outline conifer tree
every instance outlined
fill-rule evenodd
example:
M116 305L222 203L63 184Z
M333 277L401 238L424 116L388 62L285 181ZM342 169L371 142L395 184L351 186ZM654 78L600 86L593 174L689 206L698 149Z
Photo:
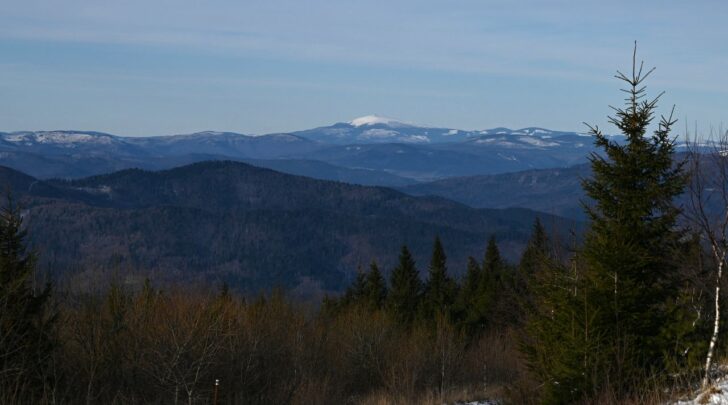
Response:
M26 234L19 208L9 197L7 204L0 209L0 390L22 391L22 396L29 399L44 387L44 377L52 349L50 329L54 318L50 313L49 307L50 285L39 293L35 292L32 285L35 268L35 255L27 250L25 243Z
M429 267L429 272L427 281L424 288L423 313L426 320L434 320L436 315L440 314L446 316L450 316L456 293L457 286L453 279L447 274L447 260L444 248L439 237L436 237L433 246L432 258Z
M347 289L343 297L343 301L342 302L344 306L352 305L356 305L362 302L366 295L366 274L361 267L357 268L357 273L356 277L354 281Z
M495 276L502 270L503 262L500 252L498 248L495 236L491 236L488 241L486 252L484 258L483 266L485 274L490 274Z
M665 353L670 351L671 337L663 334L671 315L665 308L676 300L679 290L677 283L675 252L683 232L677 229L677 218L680 212L672 201L683 191L687 179L680 164L674 161L675 144L670 134L673 123L672 115L662 118L652 134L648 136L648 129L653 119L658 99L645 99L644 81L653 70L643 74L643 64L637 67L635 54L631 76L618 73L617 77L626 83L628 97L625 108L615 109L616 115L609 120L626 136L626 144L621 145L611 140L596 127L591 128L597 146L603 150L603 155L593 154L590 159L594 178L583 181L583 188L596 205L585 207L592 226L586 236L582 254L585 261L592 303L599 309L595 322L604 335L606 355L610 362L604 368L612 372L608 379L618 391L625 391L649 370L664 368Z
M469 257L466 275L457 296L457 300L455 305L457 317L460 327L466 335L472 338L476 336L484 330L487 324L494 298L494 292L495 286L493 278L486 275L481 266L474 258Z
M609 120L625 135L626 143L620 144L604 135L597 127L590 127L601 153L590 156L593 178L582 181L582 186L594 204L585 208L591 223L582 248L567 267L546 260L546 268L530 286L536 303L526 326L527 336L524 350L534 373L542 378L545 403L562 403L582 400L606 389L621 395L637 389L645 377L665 369L670 354L676 347L675 316L680 287L677 283L676 253L682 234L675 223L679 212L672 200L683 191L686 180L681 164L674 162L674 143L669 133L675 120L663 117L652 134L647 134L659 99L646 100L643 82L652 71L643 74L642 65L637 66L634 58L631 77L618 72L617 78L627 83L626 107L615 109L616 115Z
M504 261L500 253L495 236L489 238L483 263L483 275L481 279L480 300L479 306L487 307L487 318L490 326L500 329L511 326L518 320L518 312L517 307L520 292L516 292L516 274Z
M575 257L568 266L547 259L539 265L538 271L529 279L528 300L524 306L525 312L524 334L521 341L521 350L524 354L530 369L541 382L541 403L548 404L579 403L586 396L594 394L598 386L596 382L604 371L604 363L600 355L600 335L594 324L594 309L590 303L586 284L580 275L582 270Z
M544 228L539 218L535 219L531 236L519 262L517 274L515 275L514 286L515 293L518 297L518 314L519 322L522 323L529 312L533 312L534 298L535 292L530 290L534 287L539 287L538 284L543 280L539 280L540 273L547 271L546 267L553 265L551 254L549 254L549 242Z
M399 258L399 263L391 273L391 287L387 299L387 307L390 313L401 323L407 325L411 324L417 314L421 298L422 290L422 284L415 263L407 246L403 246Z
M539 266L543 261L544 257L548 256L548 244L549 242L544 228L539 218L536 218L533 227L532 233L526 248L523 253L518 267L521 277L527 278L531 276L537 271Z
M384 305L388 292L386 282L375 261L372 261L370 265L370 269L366 276L364 292L364 298L366 301L369 308L373 310L382 309Z

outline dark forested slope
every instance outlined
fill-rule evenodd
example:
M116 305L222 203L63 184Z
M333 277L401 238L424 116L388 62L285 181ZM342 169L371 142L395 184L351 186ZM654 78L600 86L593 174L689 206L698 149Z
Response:
M468 255L481 255L487 238L493 233L498 237L507 255L515 256L528 236L537 212L523 209L496 210L471 208L442 198L414 197L383 187L366 187L289 175L236 162L218 161L199 163L170 170L156 172L129 170L72 181L58 180L40 181L10 169L0 170L0 185L10 187L23 203L33 245L41 255L42 266L52 272L72 276L76 282L95 280L113 274L135 282L147 275L166 282L224 282L246 291L279 286L332 290L339 289L350 280L357 266L376 259L387 268L394 263L400 244L410 244L423 271L435 235L440 235L448 251L453 272L461 272ZM545 223L559 223L558 218L544 218Z

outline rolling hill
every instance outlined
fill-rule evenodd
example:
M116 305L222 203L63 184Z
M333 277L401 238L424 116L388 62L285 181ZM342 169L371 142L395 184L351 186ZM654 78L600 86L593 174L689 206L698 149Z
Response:
M38 180L8 168L0 169L0 186L9 186L23 204L33 247L40 253L41 269L48 269L60 277L70 277L76 285L89 285L109 277L119 277L128 282L139 283L146 275L166 284L192 281L215 283L225 282L237 289L251 291L281 285L307 292L339 290L350 281L357 267L375 258L387 269L392 267L401 243L410 245L419 263L420 271L425 270L433 237L439 234L446 246L453 272L462 273L468 255L480 256L489 235L496 234L507 257L516 258L528 237L535 217L542 217L545 223L570 226L570 221L524 209L476 209L438 197L413 197L388 188L359 186L289 175L230 160L198 163L174 169L155 172L133 169L76 180Z

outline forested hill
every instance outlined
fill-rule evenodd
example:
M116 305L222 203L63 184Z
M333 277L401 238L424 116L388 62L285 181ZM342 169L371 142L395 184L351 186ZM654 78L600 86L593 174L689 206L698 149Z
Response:
M387 269L391 268L402 243L409 244L418 260L420 270L424 272L434 236L441 235L450 259L451 272L462 273L468 255L481 256L487 239L492 233L497 236L506 255L515 258L529 235L534 220L538 216L547 224L557 224L565 233L571 222L525 209L476 209L441 198L410 196L387 188L358 186L289 175L237 162L216 161L199 163L170 170L154 172L133 169L72 181L58 180L40 181L8 168L0 169L0 187L10 187L23 204L32 244L40 254L41 269L68 276L76 285L103 281L112 275L128 282L138 282L148 275L160 282L226 282L232 287L250 291L277 286L299 288L308 293L317 290L338 290L350 281L357 267L375 259Z
M458 201L473 207L492 208L522 207L585 221L586 215L581 202L586 200L581 184L582 179L591 177L591 170L589 164L580 164L571 167L561 168L538 169L501 174L449 178L432 182L403 186L400 190L415 196L434 195Z

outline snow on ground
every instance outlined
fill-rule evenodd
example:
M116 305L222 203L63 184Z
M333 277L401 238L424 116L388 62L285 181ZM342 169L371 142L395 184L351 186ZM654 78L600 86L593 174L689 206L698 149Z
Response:
M705 404L720 405L728 405L728 377L724 377L714 383L714 388L709 391L709 394L705 394L708 398L703 398L704 394L695 395L695 397L689 400L685 400L676 402L672 405L701 405Z

